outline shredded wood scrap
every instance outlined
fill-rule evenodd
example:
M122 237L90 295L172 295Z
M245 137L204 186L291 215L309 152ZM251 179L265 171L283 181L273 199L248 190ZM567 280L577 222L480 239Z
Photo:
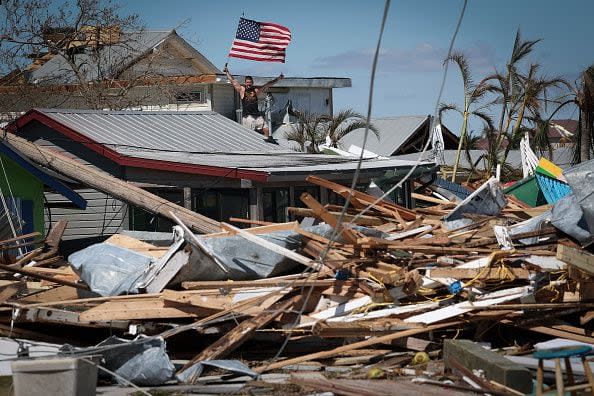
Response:
M305 208L288 208L293 216L314 218L331 226L335 237L316 234L295 222L279 224L241 219L229 219L247 229L222 223L222 231L201 236L201 240L237 236L300 264L300 271L265 279L212 281L189 279L159 288L158 292L132 295L98 296L90 292L88 287L60 256L59 241L67 225L59 222L44 240L34 233L0 242L0 250L28 247L26 254L0 265L4 280L0 280L0 333L17 337L91 345L90 340L100 341L106 330L122 334L131 331L163 336L172 345L169 353L187 361L182 371L203 360L233 357L246 360L257 373L305 364L352 365L354 371L358 362L372 362L393 373L409 364L414 353L439 351L445 338L468 338L491 343L493 347L510 348L509 353L527 353L538 339L559 337L594 344L594 336L587 326L594 318L594 256L557 228L547 225L534 230L512 233L513 226L542 213L550 207L530 208L511 196L500 214L464 213L467 224L450 230L442 219L459 205L422 189L412 194L419 206L413 210L311 175L307 180L351 201L343 216L341 206L324 205L306 192L300 197ZM168 274L168 249L121 235L113 235L107 242L149 256L163 264L160 274L167 273L165 284L176 275L178 268ZM263 237L277 231L291 231L301 236L301 247L295 250L284 249ZM335 389L326 383L295 379L291 381L321 389ZM86 328L84 338L77 332L78 327Z

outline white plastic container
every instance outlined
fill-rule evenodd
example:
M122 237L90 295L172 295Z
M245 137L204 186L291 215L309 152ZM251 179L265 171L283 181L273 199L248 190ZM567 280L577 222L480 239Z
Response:
M97 374L97 366L85 360L78 358L50 358L46 359L22 360L12 362L14 396L31 396L35 395L52 396L84 396L96 394Z

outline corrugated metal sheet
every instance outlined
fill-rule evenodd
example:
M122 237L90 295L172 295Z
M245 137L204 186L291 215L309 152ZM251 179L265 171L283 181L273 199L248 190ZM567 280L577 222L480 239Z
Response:
M563 169L569 168L571 166L572 156L571 147L558 147L553 152L553 157L550 159L548 153L545 153L544 157L550 160ZM519 150L510 150L507 160L508 164L517 169L521 169L521 155ZM443 153L444 161L445 165L451 166L454 164L456 155L456 150L444 150ZM470 156L474 164L481 156L487 153L483 150L470 150ZM468 169L470 166L467 159L466 153L462 150L460 157L460 167ZM411 153L413 154L400 155L393 158L396 158L406 160L415 160L419 157L419 153ZM432 161L431 152L427 150L422 157L423 160ZM477 169L484 170L485 161L480 160L477 165ZM540 156L538 152L536 156Z
M121 44L105 46L99 51L97 59L90 54L82 53L75 55L75 64L79 65L87 80L91 81L113 77L110 75L99 75L99 73L105 73L121 71L121 67L129 64L130 62L159 44L175 31L171 30L165 31L154 31L148 30L140 32L122 34ZM57 84L67 84L78 83L79 81L68 62L61 55L57 55L31 73L29 79L31 83L52 85Z
M345 157L333 155L289 153L279 153L272 156L268 153L258 154L187 154L180 158L179 153L138 150L120 150L128 155L138 158L159 160L207 166L234 168L246 170L254 170L271 173L318 171L353 171L357 165L357 158ZM362 161L362 169L387 169L413 166L415 162L406 160L392 159L371 159Z
M428 116L402 116L400 117L378 118L370 120L379 130L379 140L373 132L369 132L365 148L367 150L382 156L390 156L400 148L402 144L418 130L423 124L427 120ZM363 147L364 129L357 129L341 139L340 143L346 151L351 144L359 147Z
M266 152L275 153L288 151L277 145L265 142L261 134L243 127L239 124L215 112L164 112L118 111L69 110L53 109L38 109L38 111L98 143L103 144L122 154L134 156L133 149L139 149L145 151L144 158L159 159L163 156L176 156L175 162L186 162L180 159L180 151L184 155L191 153L213 153L222 152L261 153ZM146 153L146 149L155 151L150 154Z

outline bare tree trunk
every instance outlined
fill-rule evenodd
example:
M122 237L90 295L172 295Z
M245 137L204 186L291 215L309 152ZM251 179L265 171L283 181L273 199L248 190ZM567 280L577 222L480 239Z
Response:
M587 113L583 111L581 119L581 125L580 148L580 162L585 162L591 159L590 153L591 139L591 127L592 123Z

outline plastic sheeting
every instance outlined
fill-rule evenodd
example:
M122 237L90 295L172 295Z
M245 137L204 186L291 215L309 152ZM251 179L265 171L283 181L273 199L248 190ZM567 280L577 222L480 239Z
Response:
M571 194L559 200L553 205L552 209L528 220L508 228L511 235L539 230L549 225L553 226L577 240L583 244L587 244L592 238L584 218L582 210L574 194ZM524 244L533 244L543 239L547 239L549 237L535 237L519 240Z
M90 348L74 349L68 345L64 346L59 354L70 356L102 356L100 365L117 374L116 379L122 385L128 384L117 376L140 386L153 386L160 385L174 378L175 369L166 352L166 344L162 337L152 337L140 336L131 341L122 339L112 336L94 347Z
M84 282L88 284L92 291L103 296L113 296L123 294L134 294L138 293L135 285L152 261L152 258L118 246L111 245L107 243L100 243L88 247L72 254L68 257L68 261Z
M200 377L204 369L204 366L211 366L229 371L233 373L246 375L256 379L260 375L238 360L206 360L197 363L176 376L179 382L191 382Z
M563 172L563 174L571 187L584 214L584 220L587 224L590 235L594 235L594 160L590 160L573 167ZM592 243L592 239L588 243Z

